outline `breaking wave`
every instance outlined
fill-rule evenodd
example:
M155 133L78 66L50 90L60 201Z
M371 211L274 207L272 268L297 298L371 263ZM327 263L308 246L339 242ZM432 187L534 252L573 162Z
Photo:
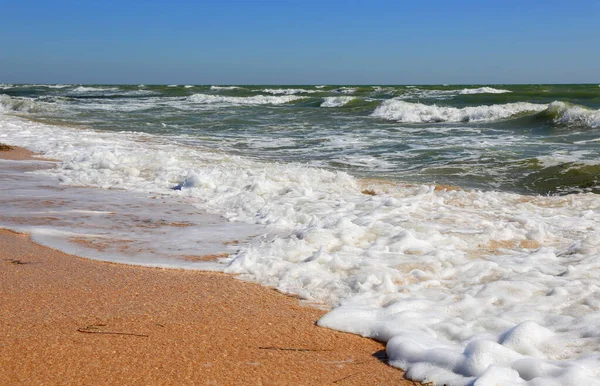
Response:
M573 126L582 126L592 128L596 128L600 127L600 110L594 110L581 106L559 101L556 101L549 104L543 115L546 115L552 118L553 122L560 125Z
M0 95L0 112L22 112L28 113L35 112L39 110L39 105L32 100L27 98L23 98L13 97L6 95Z
M223 104L246 105L263 105L270 104L275 105L284 104L304 98L299 96L290 95L278 96L268 96L260 95L248 97L240 97L222 96L203 94L194 94L187 98L190 102L202 104Z
M522 102L497 105L487 105L459 108L407 102L399 99L391 99L383 102L371 115L374 117L408 123L458 122L473 122L502 120L522 114L540 112L546 109L547 105Z
M480 94L487 93L492 94L509 93L513 91L502 89L498 89L490 87L479 87L481 88L469 89L464 89L459 91L458 93L461 94Z
M324 98L324 102L319 106L321 107L340 107L345 105L356 99L355 97L347 96L337 96L335 97L328 97Z
M214 85L209 88L214 91L225 90L229 90L242 89L242 87L236 86L214 86Z
M99 87L79 86L75 88L66 92L66 95L74 97L103 97L126 96L147 96L156 94L156 92L149 90L124 90L118 87Z
M291 95L303 93L313 93L318 92L317 90L299 89L265 89L263 90L255 90L267 93L269 93L275 95Z

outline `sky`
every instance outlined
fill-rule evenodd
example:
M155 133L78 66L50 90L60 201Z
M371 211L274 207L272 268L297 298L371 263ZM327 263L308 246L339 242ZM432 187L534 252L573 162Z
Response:
M594 0L461 0L318 0L118 0L0 0L0 83L169 84L493 84L520 83L600 83L600 1Z

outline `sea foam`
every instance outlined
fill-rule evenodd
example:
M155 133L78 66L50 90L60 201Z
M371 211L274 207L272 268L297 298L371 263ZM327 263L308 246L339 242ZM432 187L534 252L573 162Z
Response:
M502 89L498 89L491 87L490 87L484 86L486 87L482 87L473 89L463 89L457 92L460 94L487 94L485 93L493 94L510 93L511 91L510 90Z
M324 107L339 107L343 106L356 99L355 97L347 96L338 96L334 97L325 97L323 103L319 106Z
M596 128L600 127L600 110L595 110L559 101L555 101L548 106L547 112L554 117L554 122L563 125L574 125L585 126L591 128Z
M194 94L187 98L190 102L201 104L222 104L245 105L263 105L270 104L275 105L280 104L284 104L304 98L299 96L290 95L276 96L268 96L260 95L245 97L236 97L201 94Z
M301 89L263 89L261 90L253 90L255 91L259 91L276 95L290 95L306 93L313 93L318 92L317 90Z
M467 122L492 121L506 119L518 115L526 113L533 113L543 111L547 106L543 104L536 104L524 102L512 103L497 105L487 105L459 108L408 102L396 98L383 101L374 111L371 116L396 121L410 123L443 122Z

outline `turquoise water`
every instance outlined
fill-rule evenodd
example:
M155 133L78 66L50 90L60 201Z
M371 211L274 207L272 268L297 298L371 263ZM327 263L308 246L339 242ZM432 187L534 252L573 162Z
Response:
M128 131L157 134L182 145L214 150L271 162L287 163L292 162L328 169L345 171L355 176L413 183L434 183L486 190L508 191L529 194L560 194L582 192L600 192L600 86L595 84L583 85L517 85L387 86L277 86L111 85L0 85L0 102L5 111L50 123L119 132Z

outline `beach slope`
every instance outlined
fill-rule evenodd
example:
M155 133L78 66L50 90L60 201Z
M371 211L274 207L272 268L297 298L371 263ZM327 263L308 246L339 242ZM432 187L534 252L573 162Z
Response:
M375 341L314 326L324 311L301 305L298 300L257 284L240 281L229 275L216 273L139 267L94 261L65 254L33 243L27 236L0 229L0 294L2 301L0 316L0 385L66 384L275 384L279 385L354 384L415 384L403 379L402 372L385 364L384 346ZM5 157L11 152L0 152Z

